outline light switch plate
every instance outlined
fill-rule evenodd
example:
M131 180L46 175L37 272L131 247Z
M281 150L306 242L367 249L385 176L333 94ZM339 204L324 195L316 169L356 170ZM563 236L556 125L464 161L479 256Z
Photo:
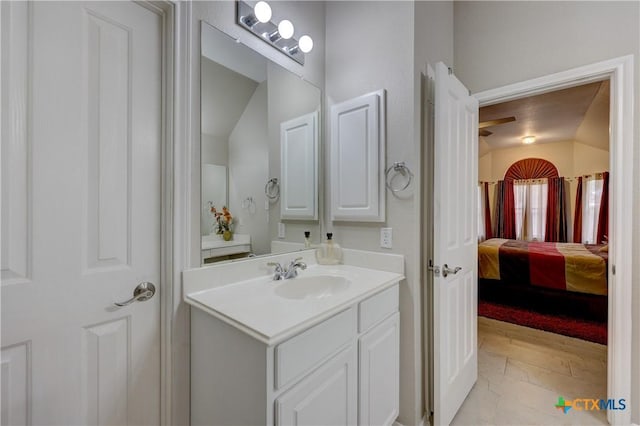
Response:
M392 247L392 228L381 228L380 237L380 247L385 248L391 249Z
M278 238L282 238L281 239L285 238L285 224L281 222L279 222L278 225Z

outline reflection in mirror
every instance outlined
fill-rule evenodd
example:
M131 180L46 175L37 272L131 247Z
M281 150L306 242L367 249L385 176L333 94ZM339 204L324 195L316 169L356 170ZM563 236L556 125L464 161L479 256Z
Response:
M321 98L320 90L304 80L203 22L201 37L201 148L202 178L201 211L202 263L301 249L305 231L311 231L311 241L320 242L318 173L320 149L319 131ZM267 183L276 179L278 183L277 189Z

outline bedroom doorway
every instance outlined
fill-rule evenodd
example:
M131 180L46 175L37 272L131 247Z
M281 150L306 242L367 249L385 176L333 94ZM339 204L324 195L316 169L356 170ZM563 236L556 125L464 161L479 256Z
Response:
M475 94L481 107L595 82L610 80L610 165L609 224L608 237L609 247L607 321L608 341L606 358L607 384L607 398L629 400L631 391L631 379L628 373L631 369L631 324L626 319L631 317L632 256L632 242L631 237L634 226L631 215L623 214L632 210L633 197L626 195L633 192L633 111L632 104L633 82L633 56L626 56L585 66ZM434 370L442 367L433 363L430 345L433 319L429 315L430 287L432 283L431 274L425 262L426 289L425 296L425 334L427 366L425 371L428 384ZM606 410L607 421L612 424L626 424L630 422L630 410ZM429 176L425 173L425 231L438 226L429 213ZM426 132L425 160L427 165L432 157L430 133ZM433 390L428 386L425 395L425 403L432 408L431 394ZM476 400L475 404L482 410L486 407L495 411L495 406ZM429 243L430 233L425 233L425 250L428 259L430 252ZM425 123L429 122L430 104L426 102ZM541 395L530 394L532 400L541 401ZM526 395L526 388L512 391ZM501 398L508 402L510 398Z
M611 399L630 398L630 381L628 373L631 363L631 332L629 324L622 320L631 316L631 241L629 229L633 229L630 215L625 216L623 212L632 208L630 199L622 194L631 194L632 188L632 121L631 100L628 93L632 93L631 57L623 57L536 79L476 94L482 108L528 97L589 84L608 81L610 99L609 118L610 122L609 137L610 146L609 157L609 167L611 175L608 202L609 208L607 242L611 241L611 249L608 253L608 267L607 274L608 282L607 321L608 340L606 361L607 385L606 396ZM630 422L628 410L607 410L607 421L613 424ZM528 223L527 231L534 232L536 227ZM593 365L591 371L598 370ZM527 134L522 136L536 136Z
M452 424L465 424L476 415L488 423L560 423L566 420L564 411L555 407L559 396L568 401L578 398L607 399L607 264L608 194L609 148L610 79L606 79L482 107L479 111L478 270L478 384ZM582 423L608 424L605 410L580 413ZM497 408L478 412L475 400ZM507 404L499 396L513 395Z

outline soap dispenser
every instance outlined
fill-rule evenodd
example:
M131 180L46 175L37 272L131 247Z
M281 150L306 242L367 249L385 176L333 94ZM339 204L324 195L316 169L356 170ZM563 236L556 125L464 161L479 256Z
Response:
M304 234L304 245L305 249L307 249L311 248L310 233L310 231L305 231Z
M318 264L325 265L334 265L342 263L342 250L340 246L332 240L333 234L331 233L326 233L327 240L321 244L319 248L316 251L316 259Z

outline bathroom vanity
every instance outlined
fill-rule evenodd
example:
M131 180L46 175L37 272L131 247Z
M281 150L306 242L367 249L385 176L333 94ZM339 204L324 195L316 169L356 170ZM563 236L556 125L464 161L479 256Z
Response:
M221 236L214 234L201 237L201 258L202 264L217 260L226 260L234 256L245 256L249 254L251 250L251 242L250 235L246 234L235 234L233 239L229 241L223 240Z
M191 314L191 424L196 425L224 424L229 425L289 425L293 424L352 425L391 425L398 415L399 395L399 283L403 278L403 256L345 250L345 265L316 265L313 249L301 252L278 255L194 269L183 273L186 302L192 305ZM294 279L274 281L268 262L288 263L299 256L309 266Z

